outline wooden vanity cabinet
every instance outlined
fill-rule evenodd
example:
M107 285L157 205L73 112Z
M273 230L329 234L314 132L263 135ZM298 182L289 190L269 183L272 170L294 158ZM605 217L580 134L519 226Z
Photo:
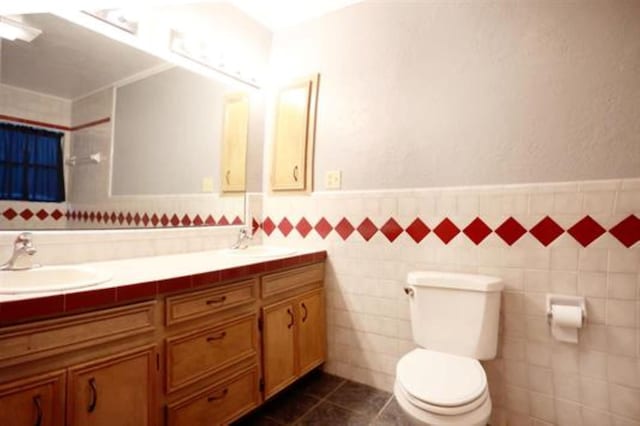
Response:
M56 371L56 372L33 376L26 379L19 380L0 385L0 425L7 426L60 426L64 424L65 415L65 371Z
M204 426L228 424L257 407L264 401L325 361L324 263L317 262L233 281L208 283L209 275L193 276L194 288L170 295L159 295L152 300L0 328L0 426L161 426Z

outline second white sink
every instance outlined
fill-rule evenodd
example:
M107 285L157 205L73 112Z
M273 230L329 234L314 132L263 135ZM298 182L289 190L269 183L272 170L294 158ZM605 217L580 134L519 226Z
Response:
M56 291L88 287L109 281L112 278L92 268L83 266L63 265L65 266L55 266L37 267L32 269L17 271L0 271L0 294L14 294Z

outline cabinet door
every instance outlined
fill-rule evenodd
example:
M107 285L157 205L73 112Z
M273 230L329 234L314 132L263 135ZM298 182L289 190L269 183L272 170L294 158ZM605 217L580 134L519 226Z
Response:
M7 426L62 426L64 422L64 401L65 371L60 371L11 382L0 386L0 425Z
M326 346L325 333L325 312L324 305L323 290L320 289L301 296L297 301L298 315L299 320L298 333L299 374L301 375L323 363L325 359Z
M142 426L155 424L155 377L156 371L155 346L105 358L70 368L68 379L67 409L68 425L95 426Z
M282 89L279 94L276 107L276 129L272 165L272 190L311 190L311 161L313 153L313 142L315 131L315 113L317 86L317 76L304 79Z
M263 308L263 358L264 362L265 398L269 397L291 383L297 377L295 361L295 306L292 300L282 303L275 304Z
M224 106L222 168L222 192L241 192L245 190L246 163L246 155L248 134L249 116L249 105L247 96L244 94L233 94L225 96Z

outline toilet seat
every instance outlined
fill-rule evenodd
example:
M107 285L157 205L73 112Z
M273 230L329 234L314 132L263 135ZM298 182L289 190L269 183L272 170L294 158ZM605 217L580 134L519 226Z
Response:
M442 415L460 415L474 410L483 405L489 396L485 372L477 360L469 358L423 349L415 349L401 358L397 365L396 374L397 388L409 403L421 410Z

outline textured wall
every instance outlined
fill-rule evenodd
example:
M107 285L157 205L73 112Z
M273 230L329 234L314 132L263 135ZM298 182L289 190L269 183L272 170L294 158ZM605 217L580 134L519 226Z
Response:
M638 176L640 166L640 2L636 1L542 1L364 2L274 35L272 61L277 81L314 72L321 72L316 148L316 189L322 189L326 170L342 169L344 189L396 188L572 180Z

